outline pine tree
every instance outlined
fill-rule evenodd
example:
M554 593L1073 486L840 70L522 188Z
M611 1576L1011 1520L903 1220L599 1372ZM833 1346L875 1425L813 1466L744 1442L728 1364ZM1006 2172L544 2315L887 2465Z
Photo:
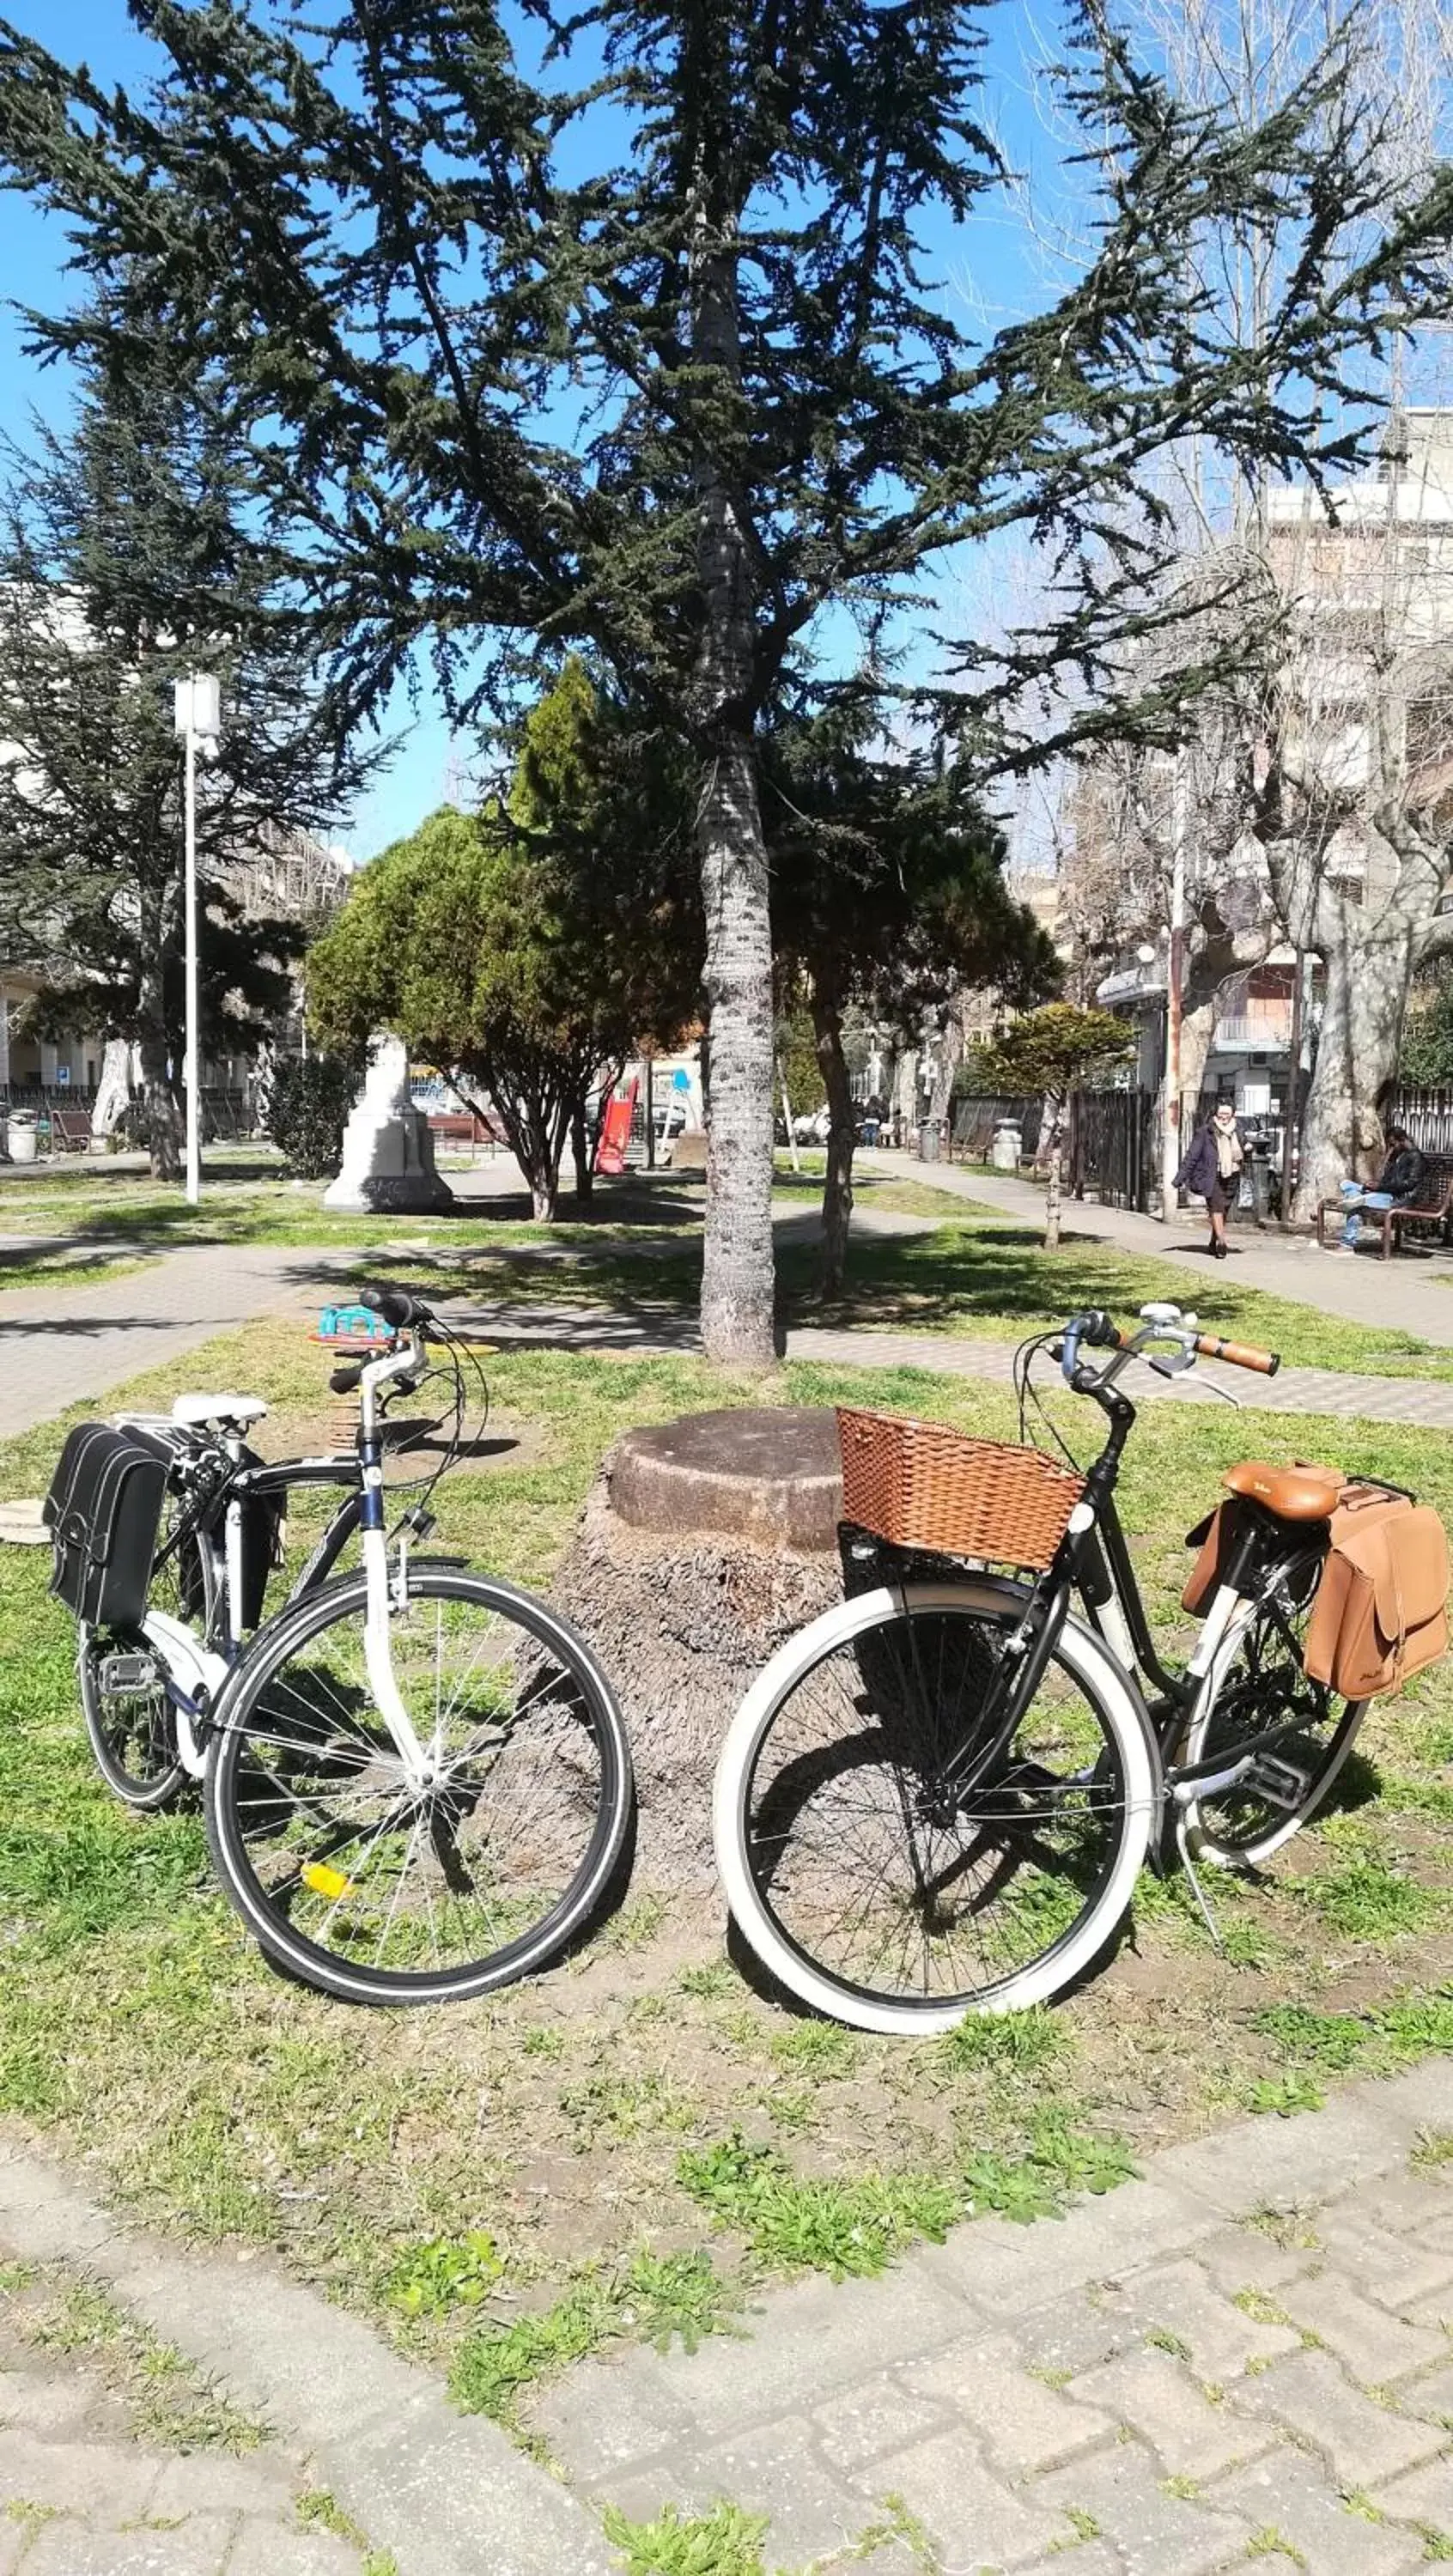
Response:
M958 227L957 261L972 261L973 233L1006 175L982 114L981 0L599 0L567 24L529 11L528 46L550 29L543 69L526 60L488 0L335 0L327 19L250 0L147 0L166 76L148 96L117 96L15 33L0 37L0 162L71 221L83 271L131 258L158 328L218 359L250 411L256 468L361 701L384 690L426 633L457 695L506 695L523 646L586 644L693 754L712 1080L702 1334L713 1357L759 1362L771 1356L772 959L757 729L830 610L856 620L872 645L920 609L927 568L1018 523L1044 542L1052 574L1041 632L962 653L981 765L1024 758L994 717L1068 669L1112 685L1120 646L1159 619L1153 578L1176 544L1155 484L1156 460L1193 435L1247 472L1332 467L1355 452L1343 426L1356 353L1387 317L1439 306L1453 176L1415 205L1388 205L1376 150L1350 112L1342 39L1254 127L1179 104L1154 69L1134 62L1101 0L1068 4L1065 84L1099 202L1084 269L1042 313L980 347L931 272L924 238ZM1270 226L1297 236L1286 290L1253 352L1226 340L1188 254L1227 233L1248 260ZM1115 727L1104 695L1048 728L1055 746ZM1171 687L1137 720L1174 721ZM87 332L63 321L40 336L65 347Z
M198 773L199 952L202 1052L254 1052L288 1008L302 932L293 922L246 919L228 874L269 832L325 827L370 765L343 750L341 709L314 682L303 639L265 562L241 532L236 462L223 421L196 384L178 385L166 360L137 354L123 380L94 372L67 437L37 429L31 457L16 454L0 514L0 737L12 750L0 766L0 923L13 947L51 964L40 1024L96 1023L139 1047L153 1173L177 1176L181 1120L176 1078L184 1052L183 815L172 684L197 667L221 681L224 725L216 763Z

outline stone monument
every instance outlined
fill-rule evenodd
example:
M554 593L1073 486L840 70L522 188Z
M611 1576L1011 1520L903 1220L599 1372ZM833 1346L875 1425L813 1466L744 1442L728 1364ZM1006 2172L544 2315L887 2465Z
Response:
M378 1213L442 1213L454 1210L454 1195L435 1168L433 1142L425 1115L415 1107L409 1087L407 1051L401 1041L386 1036L377 1041L360 1097L350 1114L344 1137L341 1171L325 1192L324 1206Z

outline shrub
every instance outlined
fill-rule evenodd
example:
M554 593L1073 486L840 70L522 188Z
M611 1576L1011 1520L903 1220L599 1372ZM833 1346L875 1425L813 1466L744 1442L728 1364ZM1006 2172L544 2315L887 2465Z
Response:
M346 1056L325 1053L278 1063L273 1069L269 1090L266 1122L268 1135L281 1150L290 1173L310 1180L334 1176L340 1167L345 1124L357 1090L360 1073L355 1062Z

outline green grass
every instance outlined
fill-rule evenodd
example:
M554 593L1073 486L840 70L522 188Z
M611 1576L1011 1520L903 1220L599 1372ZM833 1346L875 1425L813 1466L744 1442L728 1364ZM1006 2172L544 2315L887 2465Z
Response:
M610 2272L582 2272L553 2305L543 2311L478 2329L458 2348L450 2378L451 2392L462 2409L513 2422L521 2392L620 2337L649 2341L664 2351L677 2339L692 2352L704 2336L732 2329L743 2305L741 2294L717 2272L708 2253L697 2251L660 2255L644 2250Z
M1165 1299L1195 1310L1208 1330L1278 1350L1287 1363L1353 1371L1453 1379L1453 1353L1398 1330L1367 1327L1237 1283L1233 1266L1163 1259L1120 1252L1108 1244L1072 1234L1056 1254L1045 1254L1036 1231L966 1201L956 1219L920 1236L859 1237L850 1250L848 1293L834 1308L815 1310L814 1320L859 1324L870 1328L945 1332L968 1338L1015 1340L1078 1309L1103 1306L1122 1319L1133 1317L1143 1303ZM779 1269L789 1300L805 1301L811 1290L811 1252L795 1245L779 1254Z
M633 2522L614 2507L607 2506L602 2520L606 2538L619 2553L624 2576L767 2576L761 2549L769 2527L767 2517L750 2515L733 2503L720 2502L708 2516L686 2517L672 2504L647 2523Z
M701 1180L665 1171L597 1182L592 1208L582 1215L567 1192L555 1226L534 1223L523 1197L462 1204L453 1218L367 1217L324 1209L322 1184L291 1183L265 1162L231 1153L214 1158L199 1209L144 1175L57 1170L0 1195L0 1226L67 1235L101 1266L68 1279L111 1277L106 1247L122 1243L153 1253L190 1243L246 1243L357 1252L357 1276L381 1273L498 1307L608 1305L649 1318L690 1314L699 1288ZM1277 1348L1288 1362L1369 1373L1453 1380L1453 1354L1396 1329L1365 1327L1237 1284L1233 1267L1207 1277L1205 1264L1128 1254L1074 1232L1057 1255L1044 1254L1036 1230L966 1201L946 1213L945 1196L914 1179L860 1174L858 1204L937 1220L917 1236L873 1236L861 1228L850 1243L848 1290L830 1309L816 1299L817 1250L810 1241L786 1241L779 1250L780 1289L787 1320L1014 1341L1080 1307L1103 1305L1125 1318L1154 1297L1194 1307L1208 1328ZM777 1173L777 1196L788 1207L814 1205L821 1185L815 1169L794 1177L783 1165ZM51 1275L49 1253L33 1272L20 1254L0 1263L0 1286ZM1074 1224L1093 1224L1093 1212L1076 1211Z
M19 1250L0 1251L0 1293L52 1285L65 1291L94 1287L135 1274L152 1265L145 1256L75 1253L52 1248L29 1255ZM5 1210L0 1202L0 1223Z
M176 2237L261 2246L451 2379L458 2400L527 2425L530 2387L616 2337L698 2336L739 2321L763 2282L803 2268L863 2272L982 2210L1029 2218L1116 2183L1147 2151L1236 2115L1252 2086L1299 2079L1320 2089L1453 2049L1449 1842L1432 1799L1453 1746L1453 1674L1435 1668L1369 1719L1348 1791L1363 1803L1312 1828L1260 1882L1212 1891L1223 1921L1248 1933L1220 1957L1174 1881L1154 1888L1127 1951L1055 2010L970 2024L947 2040L885 2041L801 2018L749 1987L723 1955L715 1903L667 1904L649 1890L549 1980L430 2015L354 2015L272 1975L213 1886L196 1815L134 1819L109 1800L91 1766L75 1700L72 1632L34 1552L13 1551L0 1580L0 1917L6 1925L6 2008L0 2020L0 2108L87 2159L96 2184L136 2220ZM504 1352L488 1363L497 1421L530 1434L517 1456L451 1477L439 1500L449 1546L527 1584L547 1585L603 1452L624 1426L762 1393L687 1358L605 1360L552 1350ZM1153 1618L1173 1623L1187 1561L1182 1539L1233 1457L1293 1446L1275 1418L1149 1408L1128 1446L1119 1494ZM256 1386L277 1408L263 1432L282 1451L326 1410L327 1357L290 1325L253 1325L136 1381L123 1400L149 1406L199 1382ZM797 1366L782 1372L783 1400L884 1402L1006 1437L1012 1408L1001 1389L917 1372ZM1294 1442L1418 1488L1453 1517L1453 1443L1408 1428L1309 1421ZM9 1445L0 1478L8 1494L42 1491L65 1427L56 1422ZM288 1530L294 1563L322 1507L299 1505ZM1055 1417L1086 1437L1085 1411L1062 1398Z

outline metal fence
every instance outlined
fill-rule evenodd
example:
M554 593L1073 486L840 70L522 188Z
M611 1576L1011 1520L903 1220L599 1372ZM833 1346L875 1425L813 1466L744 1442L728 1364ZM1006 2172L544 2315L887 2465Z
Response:
M1396 1123L1406 1127L1414 1142L1426 1153L1453 1156L1453 1088L1444 1087L1423 1089L1408 1087L1394 1092L1384 1111L1384 1124Z
M1069 1187L1081 1199L1089 1189L1102 1204L1145 1210L1150 1203L1155 1135L1154 1096L1138 1089L1099 1092L1084 1091L1071 1095L1067 1167Z
M1071 1096L1063 1141L1065 1185L1077 1197L1091 1193L1103 1203L1134 1208L1147 1206L1152 1177L1154 1100L1139 1090L1080 1091ZM1039 1153L1043 1100L1001 1095L965 1095L955 1103L952 1150L968 1160L987 1161L996 1125L1010 1119L1021 1130L1021 1159L1031 1165Z

